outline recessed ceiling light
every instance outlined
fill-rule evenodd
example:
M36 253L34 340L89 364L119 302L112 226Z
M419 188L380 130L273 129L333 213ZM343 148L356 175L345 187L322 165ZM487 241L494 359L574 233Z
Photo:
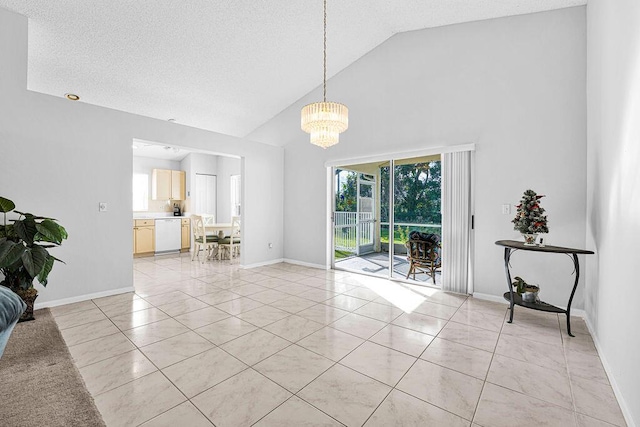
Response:
M68 99L73 101L77 101L81 99L80 98L78 95L71 93L66 93L64 96Z

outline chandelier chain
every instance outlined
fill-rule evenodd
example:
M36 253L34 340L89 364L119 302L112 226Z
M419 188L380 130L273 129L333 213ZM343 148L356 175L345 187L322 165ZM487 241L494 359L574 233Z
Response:
M323 101L326 102L326 92L327 70L327 0L324 0L324 23L323 56Z
M327 148L338 143L340 134L348 129L348 108L343 104L335 102L327 102L327 0L323 0L323 102L314 102L303 107L301 111L301 129L310 134L310 142L315 145L323 148Z

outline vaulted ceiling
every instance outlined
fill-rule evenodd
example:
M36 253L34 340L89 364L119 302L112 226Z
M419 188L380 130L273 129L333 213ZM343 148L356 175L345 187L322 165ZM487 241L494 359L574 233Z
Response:
M0 6L29 17L28 89L57 96L75 92L85 102L164 120L174 119L179 123L240 137L245 136L322 83L322 0L247 0L225 1L195 0L0 0ZM463 22L530 13L586 4L584 0L328 0L328 76L336 74L396 33Z

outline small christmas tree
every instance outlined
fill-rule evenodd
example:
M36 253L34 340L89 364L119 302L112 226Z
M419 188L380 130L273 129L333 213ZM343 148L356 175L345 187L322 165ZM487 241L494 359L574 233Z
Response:
M547 217L545 214L545 209L540 206L539 200L545 196L541 195L537 195L533 190L526 190L523 195L520 204L516 205L517 211L516 216L512 221L514 224L514 229L524 234L529 234L548 233Z

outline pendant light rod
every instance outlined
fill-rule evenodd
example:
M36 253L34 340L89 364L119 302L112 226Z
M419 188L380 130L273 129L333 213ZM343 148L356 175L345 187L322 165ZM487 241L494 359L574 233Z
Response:
M324 148L337 144L339 141L339 134L348 129L348 108L343 104L335 102L327 102L326 91L327 93L327 0L323 0L323 10L324 14L323 25L323 101L309 104L303 107L301 111L301 129L310 134L310 142L315 145Z
M324 0L323 4L324 12L324 19L323 23L324 27L323 52L323 102L326 102L326 92L327 70L327 0Z

